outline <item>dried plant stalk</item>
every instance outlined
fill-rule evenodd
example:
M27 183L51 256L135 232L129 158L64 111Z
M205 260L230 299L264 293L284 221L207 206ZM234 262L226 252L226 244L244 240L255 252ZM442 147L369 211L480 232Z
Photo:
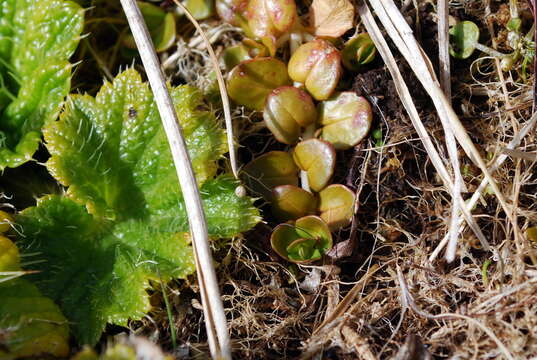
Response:
M471 160L480 168L484 175L488 180L491 187L500 204L513 226L516 224L512 215L512 210L498 186L495 180L489 172L485 163L475 145L470 138L466 130L453 110L441 89L434 75L431 64L429 60L417 42L411 29L398 9L395 5L392 0L370 0L370 2L388 34L407 61L431 98L445 127L450 127L454 133L457 140Z
M446 187L451 191L454 185L448 172L426 129L421 120L417 110L413 102L412 97L404 81L389 47L373 17L367 5L363 3L358 9L361 18L378 51L382 57L392 76L396 89L413 125L421 139L432 163ZM458 200L465 219L474 233L478 238L484 248L488 250L490 246L486 238L472 216L466 205L460 197Z
M200 289L205 317L206 328L212 357L216 359L231 359L230 343L225 316L208 239L208 229L196 180L187 149L177 117L155 49L143 17L135 0L120 0L125 13L148 77L168 140L185 202L192 236L193 247Z

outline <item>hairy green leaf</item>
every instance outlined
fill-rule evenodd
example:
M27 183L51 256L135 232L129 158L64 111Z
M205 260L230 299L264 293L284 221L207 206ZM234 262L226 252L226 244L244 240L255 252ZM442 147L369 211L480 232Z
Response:
M67 321L53 301L43 296L34 284L23 278L17 278L6 281L0 281L0 359L7 360L24 357L29 358L36 358L37 356L50 355L57 357L66 357L69 353L69 330ZM17 247L8 238L0 236L0 273L6 274L15 271L20 271L20 259Z
M0 170L10 167L15 167L29 160L37 149L41 138L41 129L44 124L55 119L59 112L64 98L69 92L72 65L67 61L77 46L83 26L83 9L74 2L62 0L0 0L0 25Z
M46 165L53 175L68 188L66 196L50 196L40 199L37 206L23 211L16 220L22 227L28 251L40 253L47 261L35 265L37 283L44 292L58 302L69 319L80 342L94 344L108 322L126 326L128 319L139 319L150 309L149 298L145 290L150 286L149 280L183 278L195 270L189 239L187 215L167 141L150 90L135 70L127 70L110 83L106 83L96 97L72 96L59 121L50 124L43 130L51 158ZM251 228L258 220L258 212L252 205L252 199L235 195L238 182L226 176L215 177L217 161L225 151L225 135L212 113L200 110L202 104L199 92L190 87L184 86L171 90L201 190L210 235L214 237L229 237Z

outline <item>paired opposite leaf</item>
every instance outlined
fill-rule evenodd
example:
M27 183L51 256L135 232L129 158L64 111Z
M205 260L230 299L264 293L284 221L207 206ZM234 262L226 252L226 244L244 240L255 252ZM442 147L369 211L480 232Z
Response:
M229 94L232 99L239 104L259 111L263 110L266 99L272 90L281 86L290 84L290 80L287 72L287 68L285 64L277 59L268 57L258 58L245 61L236 66L231 72L228 79L227 84Z
M363 97L357 95L353 92L341 92L330 99L321 103L320 108L321 138L326 141L332 143L337 150L342 150L347 149L356 145L366 136L370 129L372 121L372 110L368 101Z
M62 0L2 0L0 6L0 170L10 167L16 167L31 159L41 140L41 129L43 125L55 119L59 112L64 98L69 92L72 65L67 60L75 52L83 26L83 9L74 2Z
M325 141L317 139L310 139L301 142L296 146L293 152L293 158L300 169L306 171L309 185L311 189L317 192L326 187L332 176L335 168L336 154L333 146L329 143Z
M247 15L249 28L253 35L261 41L269 50L271 56L275 56L277 45L277 41L279 37L289 32L294 25L298 17L295 0L250 0L248 6Z
M268 95L263 113L263 117L266 125L278 141L288 144L294 144L298 139L303 129L316 121L317 117L317 111L310 96L304 91L292 86L283 86L275 89Z
M40 199L37 206L23 211L17 219L24 232L23 242L27 251L38 253L47 261L33 265L38 286L49 296L59 303L69 319L80 343L95 344L107 323L126 325L129 318L139 319L151 308L146 290L150 279L184 277L195 270L189 239L183 232L189 231L186 211L168 144L148 85L142 82L139 74L133 70L127 70L116 78L112 84L106 82L96 98L85 95L72 95L59 121L49 124L44 131L51 158L47 164L50 172L67 188L67 196L50 196ZM252 227L258 220L258 212L252 205L252 199L235 195L237 181L222 176L215 179L216 163L225 151L225 135L211 113L199 110L202 104L199 92L184 85L171 91L201 190L210 236L229 237Z
M294 224L280 224L274 230L271 236L271 246L280 256L289 261L297 263L308 263L320 259L326 252L332 248L333 243L331 234L329 229L322 219L316 216L308 216L298 219Z
M253 191L262 195L267 201L271 201L272 189L281 185L298 185L298 174L299 170L295 164L292 157L288 152L280 151L271 151L253 160L244 167L244 172L246 175L246 180Z
M338 50L330 43L322 39L316 39L300 46L290 58L288 66L288 70L290 78L297 82L303 83L310 94L317 100L326 100L332 95L339 81L342 72L341 63L341 56Z

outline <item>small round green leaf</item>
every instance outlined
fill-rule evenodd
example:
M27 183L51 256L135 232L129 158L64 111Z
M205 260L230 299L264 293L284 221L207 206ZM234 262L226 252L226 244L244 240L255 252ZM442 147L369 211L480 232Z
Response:
M366 136L370 129L372 121L372 110L368 101L363 97L359 96L353 92L341 92L330 99L321 103L320 108L320 122L322 126L321 133L321 138L326 141L332 143L337 150L344 150L356 145Z
M274 188L272 192L272 211L275 217L281 221L294 220L307 215L314 214L316 210L317 201L311 193L293 185L282 185Z
M450 53L454 58L465 59L471 56L478 42L480 33L479 28L473 21L463 21L458 23L449 29L450 39Z
M272 195L272 189L277 186L282 185L298 185L298 169L289 153L282 151L272 151L261 156L255 159L246 165L243 170L247 183L253 191L260 194L269 202Z
M278 141L288 144L292 144L297 141L303 128L315 122L317 118L317 111L310 96L302 90L292 86L283 86L273 90L267 98L263 116L267 127L272 133Z
M277 226L274 230L271 236L271 246L281 257L289 261L297 263L308 263L320 259L326 252L332 248L333 242L329 228L319 216L307 216L298 219L294 225L290 224L282 224Z
M237 103L255 110L263 110L267 96L276 88L281 86L290 84L290 80L287 71L286 65L278 59L267 57L243 61L233 69L229 75L227 86L230 97Z
M319 206L320 216L328 225L331 230L336 230L344 227L350 224L354 213L355 195L350 189L343 185L337 184L329 186L319 193Z
M343 65L348 69L354 71L359 71L360 68L374 60L376 53L376 49L374 44L370 37L367 33L361 33L347 42L341 54Z
M341 56L338 50L327 41L320 39L315 40L301 45L291 57L288 66L289 75L293 81L304 83L307 90L316 100L325 100L329 98L334 91L342 73L341 62Z
M295 148L293 152L293 158L298 167L307 173L308 182L311 189L317 192L326 187L332 176L335 168L336 154L333 145L325 141L317 139L309 139L299 143Z

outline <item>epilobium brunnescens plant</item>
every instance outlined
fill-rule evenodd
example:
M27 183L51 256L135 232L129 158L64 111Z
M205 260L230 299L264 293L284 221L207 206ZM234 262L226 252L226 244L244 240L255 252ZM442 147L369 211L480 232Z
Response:
M343 185L330 185L336 165L336 150L345 150L357 145L369 132L372 120L372 109L366 99L348 91L336 92L344 71L358 71L374 59L377 50L366 33L356 35L343 45L343 52L328 38L316 38L312 35L319 31L329 35L327 19L323 18L322 11L315 14L310 31L301 25L294 0L250 0L246 6L244 1L219 0L216 6L223 19L235 25L241 26L250 38L224 52L225 67L232 66L227 82L230 96L237 104L262 112L265 125L279 142L293 146L289 151L271 151L256 158L244 167L243 172L251 189L270 203L274 218L285 223L276 228L271 238L272 248L287 261L302 263L318 260L332 247L331 231L336 231L349 225L354 214L355 194ZM277 50L289 40L290 57L276 58ZM345 32L349 24L337 24L337 34ZM352 14L347 13L353 6L334 9L343 12L352 19ZM316 2L317 12L325 5Z
M508 54L502 53L479 42L480 32L479 28L473 21L462 21L451 27L449 32L450 36L450 55L458 59L466 59L473 55L475 50L481 51L491 57L499 59L503 71L510 71L518 60L522 57L522 77L525 78L527 65L533 62L535 54L535 44L533 40L535 29L533 26L526 35L521 33L521 22L519 18L512 18L506 25L507 36L510 47L514 49L512 53Z

